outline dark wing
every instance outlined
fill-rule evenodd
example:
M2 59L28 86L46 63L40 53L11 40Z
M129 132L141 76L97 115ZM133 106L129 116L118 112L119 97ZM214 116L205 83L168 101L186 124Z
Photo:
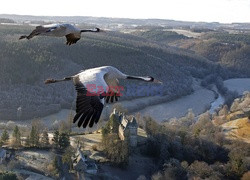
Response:
M30 39L34 37L35 36L39 36L37 35L43 34L43 35L50 32L55 31L63 31L61 30L65 31L66 29L66 27L58 25L53 25L55 26L48 27L40 26L36 26L36 27L27 37L26 35L20 36L19 40L20 39L24 39L25 38Z
M78 120L78 127L81 127L86 128L89 124L89 127L91 127L96 123L99 121L103 108L104 105L101 102L100 97L90 93L87 90L82 84L79 83L75 85L77 93L76 110L76 114L74 118L73 123L76 123Z
M118 101L120 97L120 93L115 92L111 90L107 92L105 98L105 102L108 103L112 103Z
M36 26L36 27L27 37L26 35L20 36L19 40L22 39L26 38L29 39L33 38L33 37L38 35L47 31L47 29L42 26Z
M119 86L119 82L118 79L114 78L110 79L108 74L105 74L104 77L104 79L107 84L109 88L108 87L108 91L105 96L105 102L108 103L112 103L117 101L120 99L118 99L121 95L121 91L123 91L124 90L122 86Z
M76 34L71 33L67 35L66 36L67 41L66 44L68 45L75 44L79 39L80 41L80 38L76 36L74 35Z

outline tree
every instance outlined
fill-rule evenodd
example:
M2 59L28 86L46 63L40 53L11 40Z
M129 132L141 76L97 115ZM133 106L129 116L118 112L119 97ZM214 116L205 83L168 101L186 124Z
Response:
M237 111L239 109L240 99L236 98L238 99L235 99L231 106L230 111L233 112Z
M51 171L52 169L53 172L52 173L56 175L57 174L58 174L61 169L61 167L59 165L58 160L59 162L59 157L57 156L55 156L52 161L51 163L52 167Z
M225 116L225 118L228 114L228 106L226 105L225 104L221 110L220 110L218 114L220 115L218 116Z
M160 127L158 123L152 118L148 116L149 117L144 117L145 125L145 130L147 134L147 135L152 136L158 133L159 133L160 129Z
M28 135L26 139L25 146L29 147L30 145L30 136Z
M53 135L53 137L52 141L53 141L56 148L58 148L59 144L59 132L60 131L56 130Z
M247 165L245 161L244 162L245 155L244 157L244 152L242 150L238 149L236 149L232 150L229 154L228 173L229 174L231 174L236 175L240 177L247 171Z
M113 133L118 133L119 126L118 119L119 118L118 115L115 114L111 114L109 120L106 124L102 129L102 135L105 136L106 134Z
M45 147L49 145L49 138L48 133L45 129L42 134L41 141L42 146Z
M15 173L11 172L0 172L0 180L18 180L18 179Z
M195 121L195 114L194 114L192 109L188 109L188 111L187 116L186 116L191 124Z
M122 166L126 166L128 164L129 158L129 146L127 141L123 141L119 139L117 134L109 134L104 137L105 139L102 140L104 151L112 163Z
M35 146L38 147L39 145L39 132L37 127L33 125L32 124L32 128L30 134L30 144L31 146Z
M162 173L158 172L158 173L153 175L152 178L152 180L164 180L173 179L180 180L184 180L188 179L187 176L187 174L184 168L183 168L178 160L173 158L168 161L168 162L164 164L164 169Z
M72 148L73 147L68 147L62 157L62 162L65 163L69 165L71 171L73 169L73 165L72 156L74 156L75 153L74 152Z
M70 145L69 136L67 133L63 132L59 134L59 140L58 144L61 149L65 149L66 148Z
M1 139L3 143L7 142L9 139L9 135L6 129L5 129L2 134Z
M110 120L110 124L112 131L112 133L118 133L119 125L118 121L119 121L118 117L119 118L117 115L113 114L110 116L109 122Z
M195 115L192 110L193 109L188 109L188 112L185 117L180 118L179 120L182 126L188 127L192 125L195 121Z
M209 178L213 172L213 170L206 162L200 161L202 162L198 161L195 161L189 166L188 171L189 172L191 176L198 177L203 178L201 179Z
M71 131L71 127L72 125L70 124L73 124L68 122L70 121L60 121L59 126L59 132L65 132L70 133Z
M19 146L21 145L21 134L19 130L18 126L15 126L12 136L13 136L14 143L13 141L14 145Z

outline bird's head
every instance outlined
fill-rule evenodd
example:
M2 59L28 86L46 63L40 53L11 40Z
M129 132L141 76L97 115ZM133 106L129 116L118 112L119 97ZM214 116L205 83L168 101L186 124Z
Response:
M96 29L95 27L96 32L107 32L105 30L101 29L96 27Z
M53 79L48 79L44 81L45 84L49 84L54 83L57 81Z
M148 82L159 83L157 84L161 84L163 83L159 80L158 80L151 76L147 76L143 78L145 79L144 80Z

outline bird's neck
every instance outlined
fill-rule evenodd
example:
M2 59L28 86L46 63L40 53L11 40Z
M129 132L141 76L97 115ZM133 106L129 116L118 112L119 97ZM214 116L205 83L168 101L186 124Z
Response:
M83 30L79 31L82 33L83 32L96 32L96 30L86 29L87 30Z
M126 79L136 80L149 81L151 80L149 79L151 78L147 77L133 76L127 75Z

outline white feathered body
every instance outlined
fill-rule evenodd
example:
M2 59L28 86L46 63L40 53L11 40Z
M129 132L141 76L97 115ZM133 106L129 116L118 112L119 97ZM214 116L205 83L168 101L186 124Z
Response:
M114 86L118 85L118 79L125 79L126 77L126 75L121 72L117 69L111 66L103 66L101 67L84 70L75 76L78 76L81 83L86 87L89 85L95 85L96 87L100 86L101 87L106 91L109 85L110 86Z
M67 35L73 33L75 36L80 38L81 36L81 30L70 24L52 24L48 25L44 25L40 27L46 30L46 31L41 33L40 35L47 36L51 36L62 37Z

